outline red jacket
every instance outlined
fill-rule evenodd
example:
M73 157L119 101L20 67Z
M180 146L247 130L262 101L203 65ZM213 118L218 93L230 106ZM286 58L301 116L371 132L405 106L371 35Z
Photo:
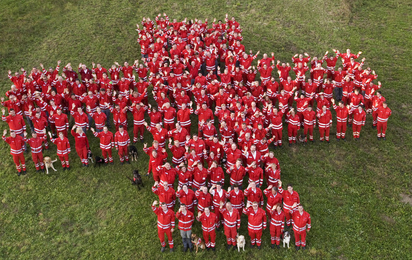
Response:
M217 184L219 181L223 186L224 182L224 178L225 178L223 170L221 167L216 167L218 168L214 168L210 169L209 173L210 177L210 182L213 186L213 184Z
M15 116L10 115L8 116L2 116L2 121L7 122L11 131L13 131L18 135L22 134L26 129L26 126L23 117L20 115L16 114Z
M194 204L194 202L196 198L194 190L188 189L188 191L186 194L182 189L176 193L176 195L179 199L181 204L185 204L188 210L193 210Z
M116 148L121 147L128 146L130 144L130 140L128 132L125 129L121 134L120 131L117 131L115 134L114 143Z
M168 208L173 208L175 203L176 198L176 194L173 188L169 187L167 190L162 186L153 186L152 189L153 193L154 193L159 196L159 199L160 203L166 203Z
M293 230L297 232L301 232L306 230L307 228L308 232L311 228L311 221L310 214L305 211L303 211L302 215L298 212L300 211L294 211L292 215L293 223Z
M75 142L75 147L78 148L85 148L83 147L89 148L89 143L86 134L84 133L79 134L77 133L73 130L71 130L71 134L74 136Z
M195 195L198 201L198 211L199 211L203 212L206 207L211 207L212 205L212 198L210 194L208 193L205 194L203 191L197 190L195 193Z
M236 227L238 230L240 227L240 218L239 211L234 209L230 212L225 208L221 208L220 211L223 216L224 224L225 228L232 228Z
M281 186L280 188L279 186L279 193L281 193L283 198L284 210L289 211L287 210L291 210L294 203L300 204L300 200L299 195L296 191L293 191L291 194L288 190L284 191Z
M208 178L208 172L206 168L204 168L200 171L198 167L196 167L193 171L193 187L197 189L198 189L202 186L205 186L206 182L206 181Z
M282 202L282 194L281 194L278 192L275 194L272 193L271 189L265 189L264 192L267 198L267 204L266 208L269 212L273 207L273 206L277 204Z
M233 171L230 167L227 171L227 172L230 176L230 184L233 185L235 184L242 185L244 176L246 175L246 171L244 167L242 166L241 165L238 169L235 164Z
M319 128L327 128L331 126L332 120L332 115L330 111L331 110L327 110L324 112L325 111L320 111L317 113L317 117L319 118L318 122Z
M249 184L252 180L253 181L257 184L255 185L261 186L263 183L263 169L260 167L253 168L251 167L247 167L246 170L247 171L249 176L248 182Z
M279 213L277 210L272 211L271 209L270 212L271 219L270 223L270 227L271 229L275 227L279 227L280 226L282 230L284 229L285 215L284 211L282 209Z
M167 108L169 109L165 109L161 111L163 113L164 123L167 124L174 124L174 120L176 115L176 109L172 107Z
M354 109L349 113L353 114L353 124L356 125L364 126L365 125L366 115L365 111L362 109L360 113L358 109Z
M162 127L160 131L157 130L157 128L148 126L147 129L153 136L153 139L159 142L159 146L164 147L166 138L167 138L168 134L167 130L163 128Z
M43 146L42 146L46 139L46 136L42 136L44 137L39 137L35 138L25 139L26 142L30 145L32 154L36 153L34 154L42 153L43 149Z
M345 123L347 122L347 118L349 113L349 111L347 107L344 107L342 108L334 104L333 107L334 108L336 112L337 122L340 123Z
M227 192L227 199L231 202L232 206L236 209L241 209L244 205L244 201L243 203L244 197L243 191L239 189L237 193L236 194L235 190L231 190L230 192Z
M47 127L48 123L46 118L41 116L40 118L34 117L30 117L30 118L32 121L34 128L35 132L38 134L42 135L44 134L43 130Z
M67 154L71 152L70 145L69 141L67 137L63 137L63 139L59 138L53 139L51 139L51 143L52 141L57 147L57 155L60 156Z
M178 225L178 229L184 231L190 231L192 227L194 220L194 215L190 210L186 210L186 214L184 214L181 212L180 211L176 213L176 218L179 220Z
M251 205L248 209L244 208L242 212L248 216L248 230L251 231L262 231L262 226L265 230L266 228L266 221L267 223L266 215L265 211L259 207L256 212Z
M169 209L168 209L165 213L161 207L157 207L153 206L152 207L153 212L157 215L157 223L158 229L166 229L174 228L175 226L175 216L173 211Z
M263 194L260 188L256 188L254 192L252 189L253 188L249 188L244 191L245 198L246 197L248 202L259 202L257 203L261 206L263 206Z
M67 130L69 127L68 119L67 115L62 113L62 114L59 115L56 113L49 117L49 120L54 120L57 131L61 132Z
M382 106L378 108L377 113L378 113L377 118L378 122L382 123L386 123L392 112L390 108L388 107L385 108Z
M210 213L207 217L206 213L202 213L200 217L196 217L198 218L196 219L202 223L202 230L205 232L210 232L214 231L218 220L216 214L212 212L210 212Z
M220 193L216 190L218 189L213 189L211 192L211 196L212 194L213 198L212 202L215 209L216 210L218 210L220 205L220 202L225 202L226 198L226 191L223 189L221 189Z
M193 109L185 108L187 109L180 109L177 113L177 121L180 122L181 126L187 126L191 125L191 121L190 116L193 112Z
M24 138L19 135L16 135L14 138L10 136L11 137L7 137L3 135L2 138L5 142L9 144L10 148L10 154L13 155L18 155L23 153L24 142Z
M88 118L86 113L82 112L81 114L78 112L74 112L72 111L71 113L75 121L75 125L78 127L84 128L88 128L89 127L89 123Z
M103 129L105 125L107 120L107 116L103 112L99 113L95 112L97 113L92 113L90 114L93 119L94 119L95 123L96 129Z
M175 181L177 173L176 169L171 167L168 171L166 168L159 166L158 166L157 170L159 175L160 175L161 184L165 182L167 182L169 186L169 187L173 187L173 185Z
M94 136L99 138L100 140L100 148L103 150L109 150L113 148L114 146L114 137L113 133L109 131L106 133L105 134L103 130L102 132L94 132Z

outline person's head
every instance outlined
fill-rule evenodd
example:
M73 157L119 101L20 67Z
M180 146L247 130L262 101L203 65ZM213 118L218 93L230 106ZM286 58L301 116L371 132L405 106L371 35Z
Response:
M275 195L278 191L278 188L274 186L273 186L271 190L273 192L271 193Z
M64 138L64 136L63 132L59 132L59 138L62 139Z
M11 116L15 116L15 111L12 107L9 111L9 113Z
M181 130L181 126L179 122L175 124L176 130L179 131Z
M387 108L387 103L385 102L382 103L383 108Z
M169 162L166 162L165 164L165 168L168 170L172 169L171 168L171 166Z
M256 189L256 183L253 181L250 182L250 186L252 189Z
M226 208L230 213L233 209L231 202L226 202Z
M358 107L358 111L361 112L363 110L362 106L359 105Z
M236 166L239 167L242 165L242 160L241 159L237 159L236 162Z
M327 109L326 105L323 105L322 108L323 111L325 112Z
M252 144L250 148L252 152L255 152L256 150L256 145L253 144L253 146Z
M160 131L161 127L160 123L158 123L155 125L156 129Z
M222 185L219 181L216 185L217 190L220 191L222 189Z
M163 182L163 187L166 189L168 189L168 185L169 185L167 181Z
M16 134L15 131L10 131L10 136L14 138L15 136L16 138Z
M234 184L234 186L233 186L235 191L237 192L239 189L239 188L238 184Z
M199 170L201 170L199 171L203 170L203 165L200 163L197 164ZM194 151L193 149L192 151Z
M288 184L287 186L287 190L291 193L293 193L293 185L292 184Z
M80 134L84 133L83 129L81 127L77 127L76 129L76 133Z
M167 211L167 204L163 202L162 204L161 202L161 207L163 211Z
M184 212L188 211L187 210L187 209L186 205L182 203L180 206L180 209Z
M254 201L253 203L252 201L252 206L255 211L258 209L258 202Z
M182 190L185 192L189 191L188 190L188 186L185 184L183 185L182 186ZM183 167L182 166L182 168L183 168Z
M298 208L299 213L303 213L303 206L301 205L299 205Z
M307 108L308 111L312 111L313 107L312 109L312 106L309 105Z
M123 133L124 129L124 128L121 124L119 127L119 132L122 133Z
M210 211L209 207L205 207L204 209L204 213L207 215L211 214L210 213Z
M106 133L108 132L108 127L106 126L103 127L103 132Z
M279 202L278 204L277 202L276 207L277 212L279 212L279 214L282 210L281 204Z
M37 138L37 133L35 132L33 132L32 135L33 138Z

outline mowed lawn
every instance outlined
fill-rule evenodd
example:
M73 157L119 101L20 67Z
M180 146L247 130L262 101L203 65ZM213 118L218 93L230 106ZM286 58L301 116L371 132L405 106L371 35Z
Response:
M295 253L294 249L271 250L269 232L265 230L262 251L248 249L244 252L227 252L224 248L225 238L222 232L218 232L217 252L200 252L196 258L226 258L257 259L268 258L305 259L412 259L412 226L410 221L412 214L411 162L412 148L411 62L412 56L412 3L407 0L369 1L365 0L234 1L151 1L121 0L117 1L77 0L65 1L1 0L0 5L0 79L1 95L10 88L11 83L7 77L7 70L17 71L22 65L27 70L42 63L47 67L56 65L57 60L62 60L62 66L70 62L76 67L81 61L91 67L91 62L100 63L108 69L115 61L131 63L140 56L135 25L149 15L153 20L157 14L166 12L170 18L185 19L223 19L225 14L236 17L243 29L244 44L247 50L275 53L276 59L287 62L296 53L308 52L312 56L321 56L334 48L344 51L349 48L355 53L361 50L366 58L365 66L374 69L383 85L382 92L392 110L386 142L376 140L376 130L371 128L372 117L368 115L366 125L362 130L360 143L354 141L348 128L348 143L336 142L333 137L330 143L288 147L274 151L281 164L283 184L292 183L300 195L302 204L312 217L312 229L308 235L308 251ZM62 172L60 164L56 163L58 171L48 175L35 173L31 156L27 155L28 175L17 177L7 144L0 144L0 259L191 259L194 255L181 253L182 244L178 231L174 233L177 252L160 254L155 215L149 206L157 197L150 191L153 180L144 177L145 187L139 191L125 177L131 176L133 168L145 173L149 159L142 151L142 144L138 143L139 161L121 167L115 155L115 165L104 168L81 168L79 159L73 150L70 156L72 171ZM99 156L98 140L89 134L93 153ZM240 234L247 235L247 219L243 216ZM56 149L53 144L44 154L56 158ZM201 234L200 223L196 223L192 231ZM152 138L146 131L145 140L150 143ZM1 130L8 126L1 123ZM335 121L331 133L335 133ZM286 141L286 127L283 140Z

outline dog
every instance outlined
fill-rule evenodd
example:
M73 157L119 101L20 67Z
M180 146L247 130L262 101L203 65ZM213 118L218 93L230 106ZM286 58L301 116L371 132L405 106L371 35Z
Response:
M94 166L95 168L98 164L99 168L101 165L105 165L105 160L102 158L98 156L95 156L95 162Z
M140 184L143 188L144 186L141 176L138 171L139 170L134 170L133 173L133 179L130 179L130 180L132 183L132 185L136 185L136 186L140 191Z
M87 154L88 160L92 163L94 163L93 159L93 155L90 149L88 149Z
M129 157L131 161L137 161L138 157L138 154L137 149L134 145L130 145L128 148L129 153Z
M289 248L290 238L290 233L287 231L285 231L283 235L283 246L284 248L286 244L288 249Z
M241 248L242 248L244 252L245 250L245 243L246 245L245 237L242 235L237 234L236 238L237 242L237 246L238 250L239 253Z
M191 241L193 245L195 248L195 252L197 253L199 249L199 248L203 250L207 249L206 248L205 242L199 237L196 234L192 233L191 236Z
M298 136L298 140L300 143L304 143L305 141L305 136L304 135L300 135Z
M58 171L54 168L53 163L57 161L57 159L53 160L49 157L44 157L44 160L43 161L46 168L46 174L49 174L49 170L47 170L51 167L54 171Z

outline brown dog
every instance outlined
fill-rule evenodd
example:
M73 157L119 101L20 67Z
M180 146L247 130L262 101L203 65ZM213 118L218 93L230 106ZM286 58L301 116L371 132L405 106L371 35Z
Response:
M53 163L57 161L57 159L53 160L52 161L50 157L44 157L44 160L43 161L46 168L46 174L49 174L49 170L47 170L51 167L54 171L58 171L54 168Z
M196 234L192 233L191 236L191 241L193 245L195 248L196 253L197 253L199 248L203 250L207 249L206 248L205 242L199 237Z

